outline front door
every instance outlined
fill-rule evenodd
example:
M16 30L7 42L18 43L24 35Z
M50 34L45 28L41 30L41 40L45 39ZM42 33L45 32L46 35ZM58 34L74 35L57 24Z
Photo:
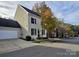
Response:
M38 29L38 39L40 36L40 31Z

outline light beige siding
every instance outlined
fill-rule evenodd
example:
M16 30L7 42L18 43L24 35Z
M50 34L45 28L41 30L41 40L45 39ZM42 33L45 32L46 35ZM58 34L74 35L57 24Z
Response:
M26 31L30 30L28 28L28 12L25 10L19 5L17 7L16 13L14 19L18 21L22 28L22 35L24 39L26 35L28 35L30 34Z
M28 19L29 21L29 29L30 35L34 38L38 37L38 29L39 30L41 30L41 21L40 17L30 13L28 13L29 17ZM36 33L37 35L31 35L31 28L32 28L36 29ZM36 20L36 24L32 24L31 22L31 18L37 19Z

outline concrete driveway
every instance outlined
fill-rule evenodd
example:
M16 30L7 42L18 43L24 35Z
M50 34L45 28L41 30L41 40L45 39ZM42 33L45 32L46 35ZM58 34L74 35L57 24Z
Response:
M0 54L9 52L22 49L25 48L33 46L35 46L35 44L29 41L25 41L21 39L13 39L9 40L0 40Z

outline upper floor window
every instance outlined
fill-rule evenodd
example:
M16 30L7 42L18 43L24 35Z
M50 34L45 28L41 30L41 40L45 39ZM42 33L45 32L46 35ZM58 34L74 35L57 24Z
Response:
M36 24L36 19L32 18L31 17L31 22L32 24Z

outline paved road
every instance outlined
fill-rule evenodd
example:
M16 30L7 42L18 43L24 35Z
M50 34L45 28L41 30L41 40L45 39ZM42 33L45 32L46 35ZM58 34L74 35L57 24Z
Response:
M61 41L61 38L53 38L56 40L51 39L50 42L52 41L56 43L56 42L61 43L65 43L74 44L78 44L79 46L79 37L74 37L72 38L63 38Z
M66 43L70 43L75 44L79 44L79 37L73 37L75 38L65 39L61 42Z
M0 57L62 57L60 56L64 57L67 56L68 57L73 56L71 57L79 56L79 52L77 52L69 50L58 48L53 48L42 46L32 46L34 47L25 48L21 50L18 50L13 52L2 54L0 54Z

